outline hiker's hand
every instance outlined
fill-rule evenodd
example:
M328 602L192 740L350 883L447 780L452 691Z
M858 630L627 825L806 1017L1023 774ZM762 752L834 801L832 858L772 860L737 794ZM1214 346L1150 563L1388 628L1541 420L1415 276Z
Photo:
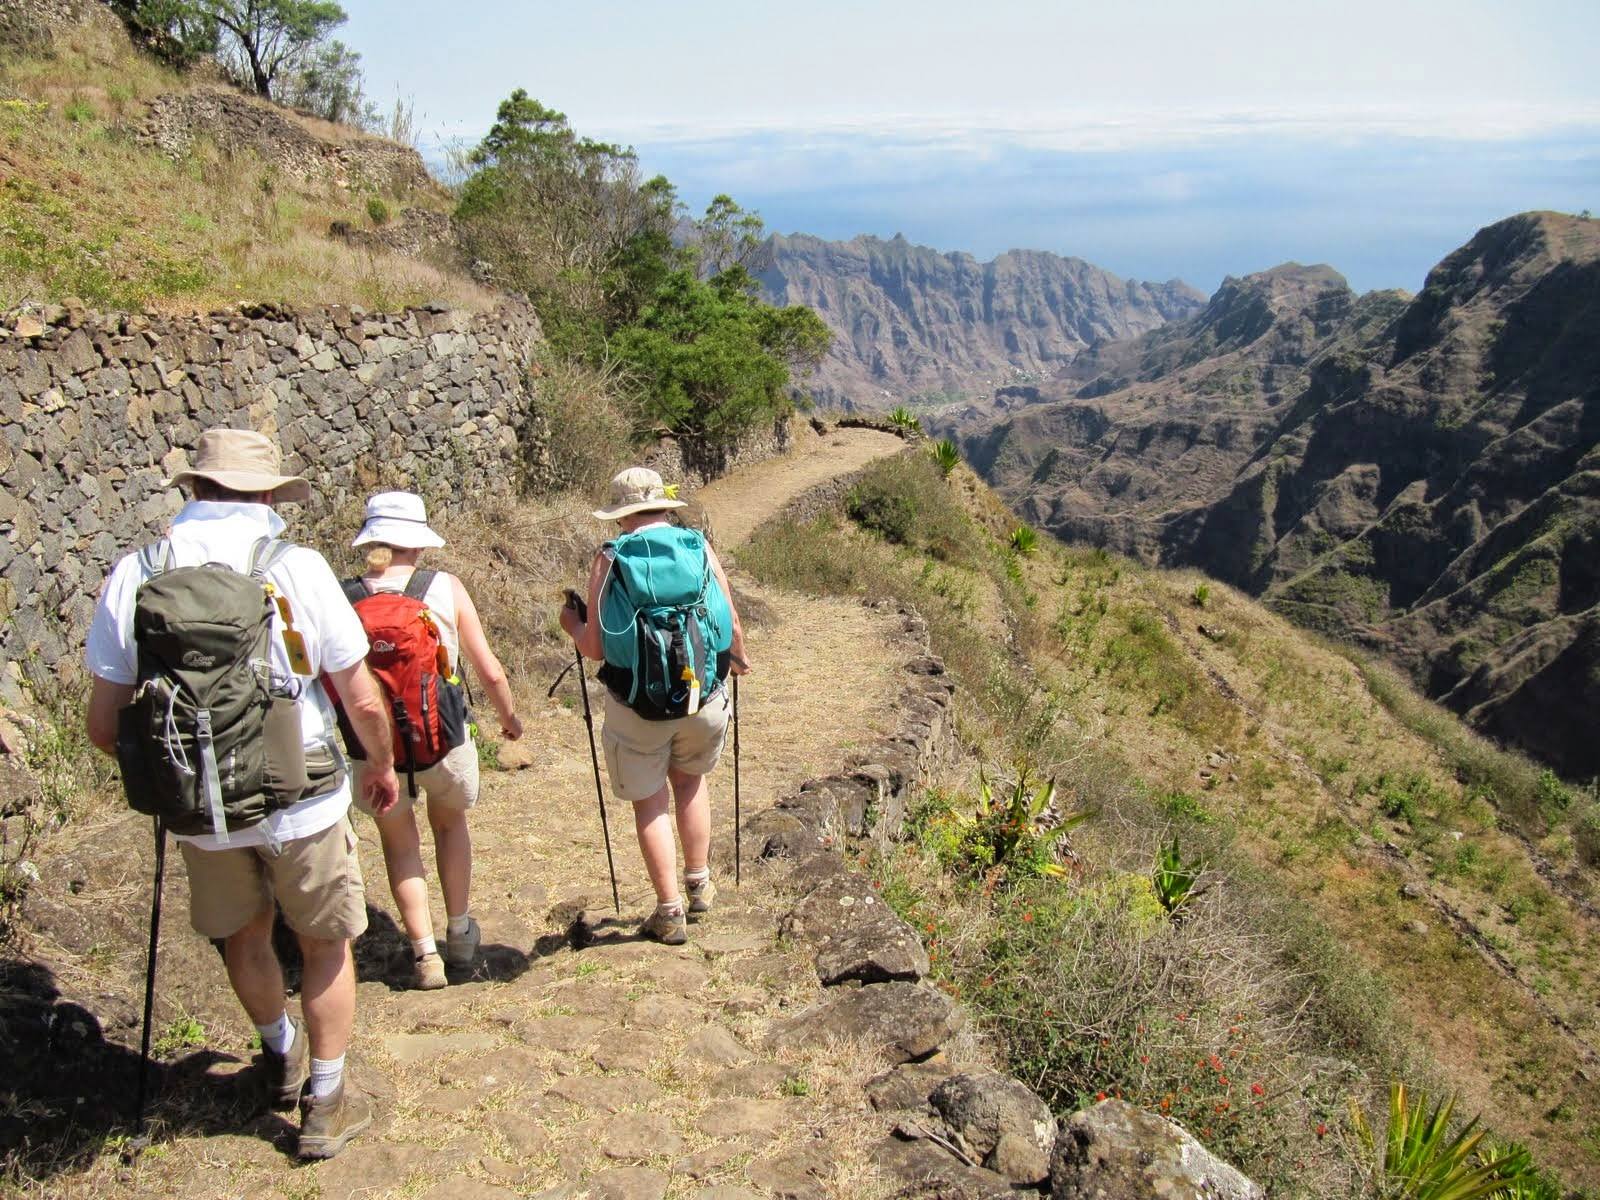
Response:
M572 640L577 639L580 622L576 609L569 605L564 605L559 612L559 621L563 629Z
M365 780L365 799L371 811L376 815L384 815L397 804L399 796L398 778L391 764L384 772L370 771L364 772Z
M523 732L523 725L519 717L514 713L500 719L500 728L503 736L508 740L514 741L519 739Z
M748 660L738 656L730 656L729 669L730 674L736 676L741 676L749 674L752 668Z

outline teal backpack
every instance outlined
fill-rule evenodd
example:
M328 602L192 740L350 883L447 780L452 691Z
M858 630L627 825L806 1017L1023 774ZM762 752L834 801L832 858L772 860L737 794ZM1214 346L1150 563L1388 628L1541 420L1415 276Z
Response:
M603 548L611 557L610 569L600 597L599 614L606 663L599 676L609 689L638 714L655 721L693 715L718 689L727 675L734 622L729 602L711 569L704 537L694 530L659 524L620 537Z

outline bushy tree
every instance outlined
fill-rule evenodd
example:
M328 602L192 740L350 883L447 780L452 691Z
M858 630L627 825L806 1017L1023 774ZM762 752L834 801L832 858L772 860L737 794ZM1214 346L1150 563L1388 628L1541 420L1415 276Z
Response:
M383 123L383 115L366 98L359 54L336 39L318 45L311 49L289 74L283 77L278 94L281 102L329 121L351 125L370 130Z
M344 9L332 0L111 0L112 7L139 33L169 59L183 65L205 55L222 52L240 76L262 97L274 98L274 85L282 75L292 75L324 50L330 32L348 20Z

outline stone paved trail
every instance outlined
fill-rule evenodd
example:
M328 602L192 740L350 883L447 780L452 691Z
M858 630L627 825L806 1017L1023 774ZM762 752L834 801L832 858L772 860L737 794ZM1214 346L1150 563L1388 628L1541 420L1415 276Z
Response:
M744 887L732 886L732 750L712 782L719 906L680 949L638 941L632 930L653 903L625 805L609 804L624 920L603 920L580 950L566 932L579 911L611 908L586 739L570 680L570 707L553 703L532 713L524 737L533 763L517 773L489 772L473 825L477 865L473 906L484 927L484 949L475 968L435 994L403 990L408 948L394 929L364 942L352 1071L378 1098L378 1125L329 1164L296 1165L291 1123L273 1116L224 1134L176 1136L111 1184L119 1194L262 1197L494 1197L635 1198L871 1195L859 1085L879 1064L843 1049L765 1052L763 1030L774 1015L813 998L819 989L808 958L774 944L780 902L748 848ZM753 666L742 693L744 798L747 816L889 728L904 650L893 643L894 618L855 604L770 593L739 580L760 620L748 632ZM749 469L701 493L725 548L805 488L899 448L898 439L848 429L789 459ZM392 915L375 832L358 823L371 903ZM93 1194L108 1194L104 1167L79 1181ZM241 1075L247 1060L213 1066L212 1076Z

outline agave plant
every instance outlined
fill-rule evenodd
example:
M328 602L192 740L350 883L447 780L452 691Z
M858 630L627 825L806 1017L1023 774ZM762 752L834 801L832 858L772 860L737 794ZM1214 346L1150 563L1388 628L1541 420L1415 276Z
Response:
M1382 1200L1473 1200L1534 1194L1525 1190L1538 1182L1529 1154L1521 1147L1493 1149L1482 1146L1485 1135L1474 1118L1452 1134L1451 1126L1457 1098L1453 1095L1430 1105L1426 1093L1410 1094L1403 1083L1394 1082L1390 1089L1389 1120L1380 1155L1375 1135L1360 1108L1352 1103L1352 1125L1363 1148L1372 1160L1377 1191Z
M903 432L911 434L918 434L922 432L920 421L909 409L903 406L897 406L888 416L890 423Z
M1195 886L1203 869L1201 860L1186 863L1183 859L1178 836L1174 835L1171 841L1160 849L1152 878L1158 900L1169 915L1175 915L1196 893Z
M960 462L960 454L958 448L953 440L946 438L934 443L930 451L936 463L941 470L944 476L948 477Z
M1038 548L1038 534L1032 527L1025 525L1019 525L1011 533L1009 539L1009 545L1012 552L1018 555L1032 555L1036 553Z
M1024 770L1008 788L997 791L985 774L980 773L979 794L971 812L951 813L957 833L955 841L957 857L979 873L995 866L1019 876L1059 877L1066 873L1053 859L1054 845L1066 832L1094 815L1094 809L1062 813L1056 808L1057 786L1054 778L1036 787Z

